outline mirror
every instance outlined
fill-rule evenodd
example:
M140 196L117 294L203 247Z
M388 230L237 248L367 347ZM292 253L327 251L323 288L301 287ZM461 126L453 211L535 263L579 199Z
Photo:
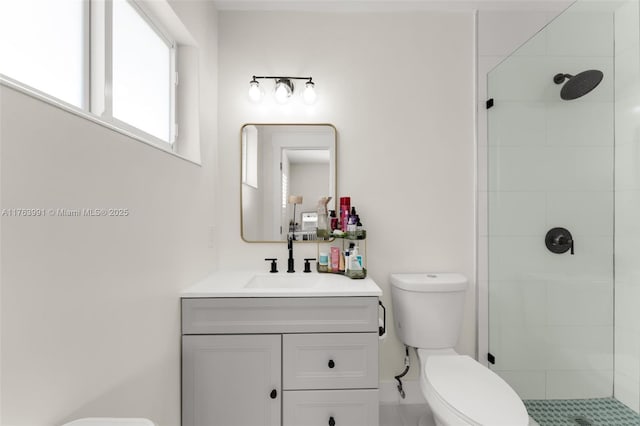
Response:
M273 242L286 241L289 230L295 231L296 240L316 240L316 234L318 201L323 197L332 196L327 208L335 211L336 199L336 128L329 124L245 124L241 130L241 236L245 242Z

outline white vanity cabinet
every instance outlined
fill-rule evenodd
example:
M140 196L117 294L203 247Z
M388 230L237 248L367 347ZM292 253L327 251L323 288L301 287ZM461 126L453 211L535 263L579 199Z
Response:
M378 297L364 297L182 298L182 426L378 426Z

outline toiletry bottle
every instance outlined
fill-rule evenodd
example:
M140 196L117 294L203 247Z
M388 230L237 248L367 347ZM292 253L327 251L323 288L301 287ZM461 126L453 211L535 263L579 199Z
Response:
M357 223L358 217L356 213L355 207L351 207L351 211L349 217L348 216L347 233L349 238L356 238L356 233Z
M330 210L330 217L329 215L330 221L330 227L331 231L338 229L338 219L336 215L336 211L334 210Z
M338 269L340 272L344 272L345 268L345 257L341 251L339 250L338 249L339 255L339 265Z
M347 232L347 228L351 202L350 201L350 197L340 197L340 222L342 232Z
M330 272L338 272L339 270L340 254L340 249L337 247L332 246L330 251L331 255L330 262Z
M344 262L344 270L346 276L348 274L351 260L350 256L350 252L348 250L344 252L344 257L345 261Z
M356 232L356 238L359 239L364 239L365 237L365 233L364 228L360 220L359 215L357 219Z
M328 253L324 252L319 252L318 272L329 272L329 257Z

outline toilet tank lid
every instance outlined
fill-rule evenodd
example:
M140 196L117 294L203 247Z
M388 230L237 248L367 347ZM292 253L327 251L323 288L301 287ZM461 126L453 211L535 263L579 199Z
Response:
M466 290L468 281L466 277L458 273L394 273L390 275L391 285L402 290L421 292L449 292L462 291Z

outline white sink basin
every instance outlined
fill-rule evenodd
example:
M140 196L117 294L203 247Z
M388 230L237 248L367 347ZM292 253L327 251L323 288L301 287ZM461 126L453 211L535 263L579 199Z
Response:
M312 288L318 285L320 278L317 274L301 274L297 273L293 274L283 274L280 273L276 274L254 275L247 283L244 287L246 288L263 289L279 289L302 288Z

